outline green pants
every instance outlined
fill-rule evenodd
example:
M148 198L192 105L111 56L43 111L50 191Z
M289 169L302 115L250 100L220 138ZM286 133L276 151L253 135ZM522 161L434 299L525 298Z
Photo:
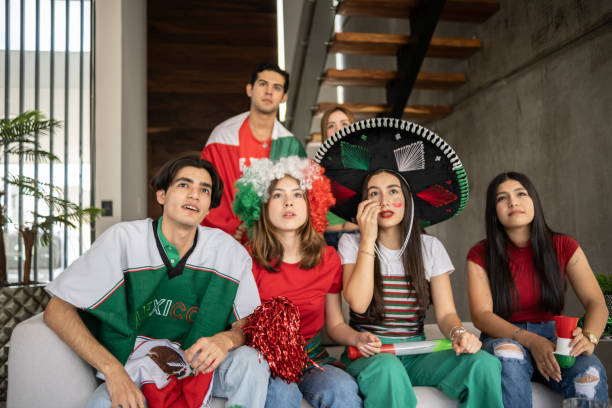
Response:
M417 400L412 386L432 386L444 392L448 397L459 400L459 407L498 407L503 408L501 386L501 365L498 359L483 351L473 354L464 354L457 356L453 350L425 354L397 357L391 354L381 353L368 358L360 358L351 362L343 354L343 361L347 366L347 371L356 378L361 393L364 399L364 408L384 407L389 408L399 408L416 407Z

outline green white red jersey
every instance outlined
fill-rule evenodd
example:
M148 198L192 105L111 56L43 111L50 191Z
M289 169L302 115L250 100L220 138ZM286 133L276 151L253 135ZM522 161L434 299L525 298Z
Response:
M179 264L184 263L184 268L179 270L163 260L164 252L151 219L120 223L110 228L96 240L90 249L46 287L49 292L80 309L82 318L94 335L120 362L125 363L134 348L138 335L154 339L166 339L179 343L185 350L201 337L207 337L228 329L233 322L249 315L261 303L252 273L251 259L246 250L230 236L218 229L198 226L194 246Z

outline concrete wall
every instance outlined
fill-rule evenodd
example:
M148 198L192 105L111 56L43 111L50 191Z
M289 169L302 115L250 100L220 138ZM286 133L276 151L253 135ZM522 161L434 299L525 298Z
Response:
M471 185L470 201L460 216L427 231L443 240L456 267L452 280L456 303L461 316L465 319L469 318L465 272L465 257L470 247L484 237L484 194L489 181L500 172L510 170L522 171L532 178L541 196L549 224L553 229L573 235L582 246L594 271L606 273L610 259L604 247L612 227L612 208L608 203L612 192L610 156L612 149L608 120L612 112L612 3L605 0L552 0L532 1L500 0L500 10L484 23L477 25L461 23L439 22L435 36L481 38L484 49L466 60L425 59L421 70L433 72L463 72L469 81L455 91L414 91L408 103L452 104L454 112L443 120L424 124L435 130L453 146L464 163ZM344 21L343 31L354 31L409 34L410 29L408 20L352 17ZM396 69L395 58L347 55L344 60L344 68ZM381 103L385 101L385 90L368 88L346 88L344 101ZM569 288L566 311L580 316L583 310ZM336 101L335 88L322 87L319 94L319 101ZM330 55L327 64L328 69L336 67L335 56ZM319 118L314 118L312 130L317 131Z
M116 222L142 218L146 216L146 106L146 0L106 0L96 2L95 43L95 205L100 206L102 200L113 200L113 216L104 216L96 222L96 237Z
M454 113L443 120L429 124L457 151L467 170L471 186L470 201L459 217L428 230L444 242L457 268L453 278L455 298L461 315L468 316L465 270L465 256L472 245L484 237L484 197L488 183L499 172L513 170L527 174L535 184L541 197L548 223L554 229L571 235L578 240L586 254L594 271L608 273L610 258L605 243L610 236L612 209L608 201L612 196L610 155L612 151L609 123L612 106L612 3L605 1L575 1L565 0L533 2L501 0L501 11L477 28L456 26L450 28L455 34L476 35L484 41L484 50L464 63L470 81L453 94ZM583 311L570 288L565 311L571 314L582 315Z

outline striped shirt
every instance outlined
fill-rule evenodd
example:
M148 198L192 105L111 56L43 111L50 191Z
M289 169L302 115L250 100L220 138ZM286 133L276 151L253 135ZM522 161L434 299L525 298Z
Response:
M370 331L378 336L389 340L410 338L414 337L421 336L423 332L423 326L424 314L419 314L422 312L422 308L418 303L415 289L412 282L408 281L405 276L389 276L382 279L383 288L384 316L383 320L377 324L369 324L365 315L350 311L350 326L356 328L361 331Z
M383 343L401 341L422 336L424 315L422 308L418 303L415 289L411 281L406 278L398 250L391 250L381 245L380 250L386 261L381 262L381 267L383 290L384 312L383 320L376 324L368 323L364 315L351 311L349 325L359 331L369 331L380 337ZM425 276L428 282L432 277L447 273L452 273L454 268L446 251L439 240L431 236L423 234L421 237L422 241L423 260L425 269ZM338 249L342 264L355 264L359 248L360 234L344 234L339 241Z
M314 367L313 362L320 366L331 363L336 365L340 363L334 358L330 356L325 348L321 342L321 332L319 332L312 337L306 340L305 349L307 354L309 358L312 362L309 361L307 367L304 369L308 369Z

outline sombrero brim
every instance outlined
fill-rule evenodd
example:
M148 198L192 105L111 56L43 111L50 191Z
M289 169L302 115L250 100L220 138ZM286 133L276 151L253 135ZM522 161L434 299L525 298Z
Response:
M402 175L409 184L413 194L414 203L424 226L436 224L459 214L467 203L469 190L467 176L460 160L450 145L432 131L412 122L389 118L374 118L357 122L342 129L326 140L314 156L314 161L324 167L326 176L332 181L332 191L336 198L336 205L329 210L346 219L354 220L358 205L361 200L361 190L364 180L368 174L380 169L392 170Z

